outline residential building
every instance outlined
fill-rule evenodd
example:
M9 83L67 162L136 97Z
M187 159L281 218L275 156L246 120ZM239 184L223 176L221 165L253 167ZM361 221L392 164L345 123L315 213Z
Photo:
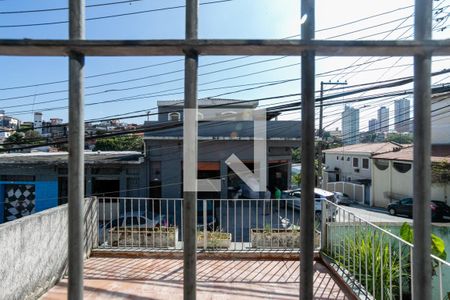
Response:
M199 198L233 198L233 192L239 189L248 190L244 183L228 166L226 160L234 153L250 170L254 169L254 125L251 115L239 114L236 109L254 109L258 106L256 102L246 103L237 100L221 99L199 100L199 108L220 107L221 120L226 117L226 121L202 121L198 123L198 175L200 179L214 178L221 178L221 191L216 193L199 193ZM183 133L182 122L183 116L182 107L183 101L158 101L159 120L155 121L146 121L144 127L167 125L168 120L173 121L173 125L169 128L146 132L144 136L147 163L149 170L149 184L151 188L150 197L176 198L182 196L182 181ZM290 176L292 161L291 148L300 146L300 133L301 129L299 121L279 121L271 120L272 116L269 112L267 124L267 143L268 185L286 189L290 186ZM199 120L204 117L200 109Z
M359 142L359 110L346 105L343 113L342 114L342 135L343 133L342 140L345 145L355 144Z
M11 117L6 115L4 110L0 110L0 127L9 129L14 130L20 129L19 128L21 123L19 119Z
M383 106L378 109L378 120L379 132L383 132L382 133L390 131L389 130L389 110L387 107Z
M33 126L33 130L42 135L43 131L43 114L40 112L35 112L34 115Z
M373 161L372 176L371 205L381 207L385 207L392 201L413 196L413 145L393 151L377 154L372 157ZM439 200L450 204L450 145L438 146L433 145L431 161L433 166L432 171L431 200ZM443 164L447 166L442 174L436 171L439 164Z
M67 171L68 153L64 152L40 153L28 153L0 154L0 223L12 220L62 204L67 203ZM146 190L141 188L146 186L143 154L136 152L85 152L85 168L86 187L85 194L88 196L93 195L111 197L137 197L146 195Z
M370 195L369 191L372 183L372 157L377 154L389 152L402 148L402 145L390 142L383 143L371 143L357 144L331 149L324 150L325 158L325 167L323 177L323 188L327 187L327 184L333 182L348 182L357 184L361 184L365 186L365 198L366 204L369 204Z
M408 99L401 99L399 100L395 100L394 105L394 110L395 114L394 119L395 122L394 127L396 131L401 133L406 132L412 132L412 124L410 114L410 100Z

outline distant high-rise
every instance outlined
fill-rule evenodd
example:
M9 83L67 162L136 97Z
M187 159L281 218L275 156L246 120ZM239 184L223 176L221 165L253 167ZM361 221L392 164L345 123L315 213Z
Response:
M379 129L379 123L377 119L370 119L369 122L369 132L373 133L378 131Z
M378 131L381 132L388 132L389 130L389 110L387 107L383 106L378 109L378 127L379 125Z
M345 106L344 112L342 114L342 139L344 144L355 144L359 142L359 109L356 109L349 106Z
M395 106L394 110L395 114L395 130L398 132L412 132L411 128L410 109L410 100L406 99L395 100Z

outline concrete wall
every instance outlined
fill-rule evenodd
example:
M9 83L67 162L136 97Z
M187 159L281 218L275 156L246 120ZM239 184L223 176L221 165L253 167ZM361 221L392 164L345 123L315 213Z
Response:
M372 161L369 157L369 155L356 154L334 153L325 153L325 165L329 171L333 171L335 168L339 168L340 172L339 175L340 177L338 181L348 181L349 176L353 181L363 179L371 179L371 175ZM362 168L362 161L363 157L369 159L369 168L367 169ZM359 162L359 167L354 169L353 164L353 158L358 158ZM328 182L337 181L333 178L329 178ZM330 176L334 176L334 173L330 173ZM356 173L355 169L360 170ZM344 158L342 161L342 157ZM347 159L350 158L350 160Z
M67 244L68 236L67 228L68 220L68 209L67 204L9 222L0 225L0 298L9 300L36 299L59 280L63 275L66 269L68 254ZM85 243L85 256L89 255L92 248L97 246L98 238L98 205L97 200L87 199L85 203L85 228L86 232Z
M398 172L393 166L394 161L389 161L389 167L385 170L380 170L375 166L373 167L372 190L372 206L385 207L392 201L391 197L395 199L405 197L412 197L413 193L413 166L408 172L404 173ZM449 204L450 184L443 184L433 183L431 186L431 200L436 200L443 201Z

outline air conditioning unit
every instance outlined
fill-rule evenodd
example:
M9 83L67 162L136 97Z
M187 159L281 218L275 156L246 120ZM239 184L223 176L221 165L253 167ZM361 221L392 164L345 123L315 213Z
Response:
M355 168L354 171L355 173L359 173L360 171L360 169L359 168Z

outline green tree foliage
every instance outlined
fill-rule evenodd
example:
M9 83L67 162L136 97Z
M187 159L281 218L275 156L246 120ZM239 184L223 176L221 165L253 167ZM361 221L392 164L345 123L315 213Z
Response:
M413 138L412 134L394 133L389 133L387 137L386 138L386 142L395 142L401 144L409 144L413 143Z
M94 151L142 151L143 147L143 137L136 135L125 135L121 136L117 136L108 138L97 139L95 146Z
M45 138L43 137L37 132L33 130L29 130L25 132L16 132L5 139L5 144L11 144L9 145L5 145L3 146L7 149L11 149L17 147L25 146L30 145L37 145L45 141Z

